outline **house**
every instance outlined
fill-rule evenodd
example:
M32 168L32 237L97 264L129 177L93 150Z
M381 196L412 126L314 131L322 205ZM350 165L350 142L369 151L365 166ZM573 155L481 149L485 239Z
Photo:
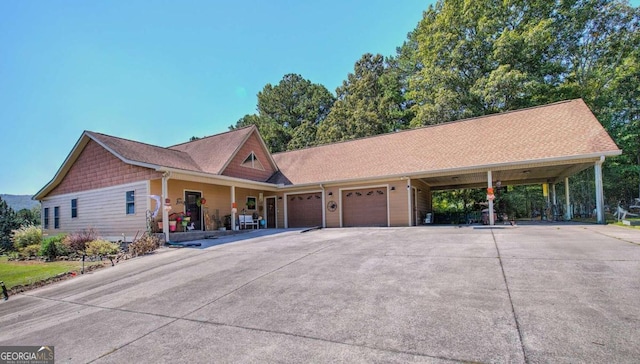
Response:
M159 196L172 210L161 208L156 220L168 221L171 213L189 211L196 230L216 229L213 218L234 215L243 213L262 215L267 228L380 226L410 226L420 224L431 209L431 192L439 190L476 187L493 187L498 180L503 185L532 184L564 184L568 189L568 177L587 168L595 168L598 221L603 221L603 205L601 165L606 157L622 153L583 101L578 99L536 107L287 152L270 154L256 127L251 126L165 148L89 131L83 133L54 177L33 197L42 203L43 232L51 234L93 227L104 237L121 239L145 230L146 212L155 210L157 202L149 196ZM169 224L163 224L163 232L169 237Z

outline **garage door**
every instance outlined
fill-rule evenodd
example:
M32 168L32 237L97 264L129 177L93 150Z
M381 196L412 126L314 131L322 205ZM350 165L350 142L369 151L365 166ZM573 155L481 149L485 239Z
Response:
M387 187L381 187L379 188L374 188L354 190L348 190L342 191L342 206L343 226L347 227L364 226L388 226L387 211Z
M322 226L322 197L320 192L316 193L312 193L291 195L287 195L287 210L288 226L289 228L310 227Z

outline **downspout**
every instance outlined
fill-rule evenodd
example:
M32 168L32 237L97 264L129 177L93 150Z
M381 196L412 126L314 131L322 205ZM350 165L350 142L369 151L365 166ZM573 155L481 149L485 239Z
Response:
M165 242L168 243L170 242L169 237L169 210L163 204L162 209L163 233L165 237ZM162 201L166 202L168 198L168 181L171 176L171 172L164 172L162 176Z
M326 228L326 212L325 208L326 204L325 199L325 194L326 192L324 187L323 184L321 184L319 185L322 190L322 227L325 228Z

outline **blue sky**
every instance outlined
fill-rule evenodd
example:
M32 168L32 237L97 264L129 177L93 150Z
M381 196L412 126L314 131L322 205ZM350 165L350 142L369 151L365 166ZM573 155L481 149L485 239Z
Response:
M322 84L333 92L353 69L354 62L367 52L392 56L421 18L422 13L433 0L326 0L322 1L268 0L201 1L195 0L169 1L128 0L94 1L69 0L35 1L1 1L0 6L0 152L0 194L34 194L52 178L84 129L164 146L185 142L192 136L212 135L224 131L244 115L255 112L257 93L268 83L277 84L286 73L297 73L313 82Z
M255 0L211 1L78 1L59 0L55 1L3 1L0 5L0 152L4 157L0 160L0 193L17 194L34 194L52 178L84 130L95 131L163 146L185 142L192 136L212 135L224 131L244 115L255 112L258 92L268 83L277 84L286 73L298 73L313 82L322 84L333 92L353 69L354 63L366 52L391 55L416 25L430 2L415 0L390 1L386 0L265 1Z

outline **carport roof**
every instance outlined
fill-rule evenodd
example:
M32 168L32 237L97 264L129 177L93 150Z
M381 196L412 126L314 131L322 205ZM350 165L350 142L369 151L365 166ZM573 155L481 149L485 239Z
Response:
M474 174L486 178L479 170L522 169L515 174L523 179L531 179L535 175L537 179L557 178L563 175L575 173L601 157L619 155L620 150L582 99L577 99L542 106L491 115L344 142L281 153L272 155L280 170L269 182L295 185L402 176L424 178L426 182L435 186L437 181L427 179L447 175L472 176L470 180L453 182L450 178L439 186L473 184ZM552 171L548 166L569 165Z

